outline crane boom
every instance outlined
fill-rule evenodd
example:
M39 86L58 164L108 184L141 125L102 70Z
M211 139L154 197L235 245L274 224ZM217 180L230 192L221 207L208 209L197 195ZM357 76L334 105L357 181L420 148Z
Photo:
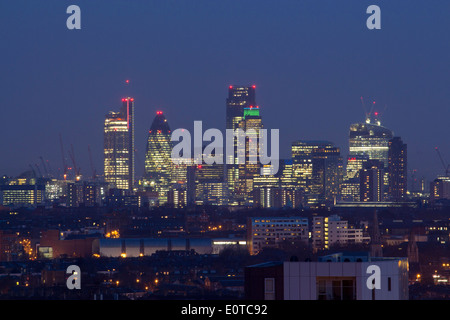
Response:
M30 167L32 172L34 176L34 178L37 178L36 172L30 163L29 166Z
M47 168L43 159L41 155L40 157L40 161L41 159L42 164L46 177L50 176L49 175Z
M37 170L38 171L41 178L43 177L42 173L38 165L39 164L35 164L35 166Z
M65 181L67 177L67 167L64 154L64 149L61 134L59 134L60 145L62 158L63 168L63 175Z
M74 151L73 144L71 144L71 149L69 151L69 156L71 157L73 164L75 172L75 176L77 180L80 175L80 169L78 168L76 164Z
M438 154L438 155L443 166L445 171L445 175L448 176L449 176L450 165L447 165L444 160L440 152L438 147L435 148L435 149Z
M88 149L89 157L92 173L92 177L95 182L96 176L96 171L93 164L92 154L91 150L90 145L88 145Z

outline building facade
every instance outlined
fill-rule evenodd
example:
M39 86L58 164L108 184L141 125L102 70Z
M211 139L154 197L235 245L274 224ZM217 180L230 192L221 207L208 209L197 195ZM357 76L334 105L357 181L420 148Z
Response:
M406 258L373 258L362 255L355 260L352 256L338 254L339 261L330 259L326 261L308 262L272 262L251 266L245 268L245 300L408 300L409 296L408 283L408 262ZM375 267L379 272L379 288L374 288L371 282L372 271Z
M30 185L29 183L25 185L0 185L0 200L2 205L7 206L19 207L24 206L22 207L36 206L44 202L45 192L45 186L37 184Z
M343 167L342 158L340 154L340 149L331 142L325 141L312 141L300 140L292 143L293 176L296 180L298 186L304 190L304 194L307 205L312 206L329 206L335 203L339 197L340 187L343 180Z
M252 205L253 201L252 195L254 180L255 178L260 176L260 168L261 166L258 160L260 153L259 147L260 131L263 127L261 118L258 106L250 106L244 108L243 118L238 125L238 129L241 129L246 135L243 142L244 146L240 145L241 141L237 141L239 149L238 152L244 152L243 156L244 161L237 164L239 180L237 182L237 190L236 197L241 204Z
M250 254L255 255L265 248L273 248L278 246L285 241L302 241L306 243L308 239L308 219L300 217L260 217L256 218L249 218L247 224L247 243Z
M105 181L111 184L116 188L129 190L133 189L135 182L135 153L134 130L134 98L129 97L122 99L122 106L119 112L110 112L106 115L104 125L104 173Z
M406 200L407 196L407 178L408 174L407 167L407 145L402 141L400 137L395 137L389 141L388 163L389 181L389 196L390 200L395 201L402 201Z
M334 245L345 245L369 243L370 238L364 229L356 228L348 224L348 221L342 220L338 215L333 215L329 217L317 216L313 217L311 231L312 245L314 250L319 250L328 249Z
M385 177L383 167L383 163L378 160L372 160L367 162L364 169L360 170L359 178L360 180L360 201L365 202L379 202L383 201L385 197L384 190L385 183L384 182Z
M173 144L171 140L171 129L162 111L158 111L151 125L149 132L145 157L145 162L144 187L147 189L158 192L160 205L167 203L167 195L170 186L173 180L173 174L174 163L172 162L171 155Z
M430 199L433 204L434 204L438 201L443 200L450 200L450 177L444 176L440 176L430 183Z
M228 97L226 100L226 130L230 129L234 131L243 125L241 123L244 119L244 109L252 106L256 106L256 99L255 94L256 90L256 86L242 86L230 85L228 91ZM236 138L233 144L234 150L233 155L230 155L226 160L226 182L228 183L230 198L229 205L238 205L241 200L242 203L242 196L240 195L239 186L240 176L239 178L238 156L237 152L238 142Z

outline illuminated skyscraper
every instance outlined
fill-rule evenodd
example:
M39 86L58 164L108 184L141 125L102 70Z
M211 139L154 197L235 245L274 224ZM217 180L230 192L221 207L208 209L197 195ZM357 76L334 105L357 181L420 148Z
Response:
M223 205L227 204L228 196L228 191L226 183L224 181L224 177L223 166L219 164L205 164L201 165L193 166L195 183L195 200L197 204L210 205Z
M229 86L228 97L226 101L226 129L236 129L244 116L244 108L252 106L256 106L255 93L256 86Z
M295 141L292 145L293 174L296 179L298 184L304 191L308 205L330 205L335 202L339 195L339 189L343 179L343 173L342 158L340 154L340 149L330 142L326 141Z
M384 184L382 189L383 197L386 198L388 193L389 174L387 169L389 165L389 142L393 137L393 132L389 129L382 126L380 121L378 112L371 112L367 114L365 123L358 123L350 125L349 140L349 159L360 156L367 156L369 160L378 160L382 162L384 167L384 176L383 178ZM356 169L347 164L347 177L352 173L348 171ZM363 165L362 161L360 164Z
M377 117L378 113L374 112L373 120L371 116L367 116L365 123L358 123L350 125L349 140L349 157L366 155L371 160L379 160L383 162L385 168L388 168L388 160L389 140L393 138L393 132L387 128L383 127Z
M171 141L171 131L167 120L161 111L158 111L152 123L149 131L146 154L145 161L145 169L144 186L149 188L154 191L158 192L158 197L161 205L167 203L167 193L172 182L172 174L173 164L171 160L171 154L173 145Z
M263 127L258 106L249 106L244 109L243 119L239 123L238 128L243 130L248 136L245 137L244 146L239 149L244 152L245 159L244 163L238 163L238 171L239 179L237 183L238 187L238 193L237 198L247 204L251 204L252 200L253 182L254 178L260 176L260 170L261 166L258 157L260 153L259 146L260 131ZM250 132L254 132L252 137ZM255 158L251 159L253 155Z
M252 106L256 106L255 92L256 86L229 86L228 95L226 102L226 129L230 129L235 130L239 127L241 122L244 118L244 109ZM238 184L239 180L239 171L237 163L237 141L234 142L234 152L232 157L226 159L226 178L230 192L230 196L234 198L236 194L239 194L239 188ZM237 202L231 201L230 204L237 204Z
M360 201L365 202L379 202L384 200L383 193L384 179L383 168L384 166L382 161L378 160L370 160L365 164L365 168L361 169L359 174L360 184Z
M291 152L292 152L293 168L293 175L298 185L303 191L306 194L310 193L310 190L312 178L312 149L316 148L316 144L311 141L296 141L292 143Z
M407 194L407 145L403 143L400 137L395 137L389 141L389 164L388 169L389 175L389 198L394 201L399 201L406 200Z
M347 180L356 179L354 178L359 178L359 171L363 168L365 164L369 159L370 158L366 155L352 155L347 158L346 179Z
M134 186L135 176L135 157L134 126L134 99L129 97L122 99L122 107L120 112L111 112L105 117L104 130L104 171L105 181L114 185L115 188L131 190Z

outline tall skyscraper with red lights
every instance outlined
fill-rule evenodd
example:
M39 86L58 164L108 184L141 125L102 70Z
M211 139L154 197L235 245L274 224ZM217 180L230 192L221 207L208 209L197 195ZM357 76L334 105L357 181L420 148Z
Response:
M110 112L105 116L104 131L104 173L105 181L111 184L116 188L121 189L130 190L134 187L135 181L135 150L134 127L134 98L127 97L122 99L122 106L119 112Z
M228 91L228 97L226 100L226 130L230 129L234 131L242 126L242 122L244 119L244 110L257 105L255 97L256 87L254 86L242 86L230 85ZM239 204L238 199L234 199L240 194L239 187L239 180L240 182L239 172L237 147L237 139L235 139L233 156L227 157L226 159L226 178L231 199L230 204Z

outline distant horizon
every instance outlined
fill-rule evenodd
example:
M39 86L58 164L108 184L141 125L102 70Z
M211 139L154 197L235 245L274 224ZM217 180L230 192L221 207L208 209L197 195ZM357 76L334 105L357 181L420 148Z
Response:
M287 144L285 141L280 141L280 147L284 145L285 149L284 155L280 155L280 160L288 160L292 159L290 152L291 152L290 148L292 144L297 141L320 142L326 142L333 143L336 147L340 149L341 156L343 160L344 170L347 164L346 162L349 155L348 144L348 134L345 148L344 148L331 139L310 139L302 138L294 140ZM20 171L20 170L15 174L9 174L1 173L2 176L6 176L14 178L30 170L29 166ZM142 177L144 168L142 164L142 167L136 167L136 175L137 179ZM444 175L439 173L434 177L425 177L421 176L415 178L420 179L424 178L428 182L432 182L436 177ZM99 166L100 170L99 172L98 167L96 171L99 176L103 176L103 165L101 162ZM30 165L36 165L41 168L42 161L38 158L34 163L30 163ZM137 162L141 161L144 162L145 154L142 152L141 157ZM350 123L349 128L351 124L366 123L363 118L362 121ZM163 110L163 108L157 108L159 111L155 111L155 117L160 112L165 112L159 110ZM404 137L395 134L393 129L394 137L400 137L408 145L405 141ZM119 108L118 106L116 111L112 109L105 113L105 115L111 112L116 112ZM66 161L71 161L68 154L66 154ZM381 121L380 126L391 130L391 128L385 127ZM64 146L66 147L65 151L68 151L67 147L71 147L69 143ZM126 94L122 96L130 97L135 99L133 95L126 95ZM45 163L50 163L49 159L44 159ZM408 176L408 185L410 185L410 176ZM187 128L191 126L182 126L179 128ZM90 174L84 173L83 176L90 176ZM62 177L61 174L61 177L57 176L53 177L58 179ZM57 166L58 170L62 170L61 169L58 164ZM152 118L149 123L149 127L153 120ZM172 127L170 124L170 120L168 118L168 124ZM211 128L209 127L205 127L204 130ZM263 123L264 125L264 117L262 117ZM282 133L283 129L280 129L280 133ZM148 130L145 130L146 134L148 134ZM101 154L104 150L99 150ZM408 172L412 169L408 167ZM88 157L87 152L86 153L85 157ZM101 137L103 141L103 133ZM220 129L224 131L225 133L225 129ZM145 142L146 144L147 139L146 137ZM59 162L55 159L57 164ZM436 149L433 147L433 151ZM122 98L119 99L122 101ZM51 169L54 171L54 168ZM104 121L104 117L102 120ZM177 128L173 128L173 130ZM62 161L60 158L60 162ZM84 170L85 172L88 170ZM142 173L138 172L142 171ZM434 156L438 157L437 155Z

